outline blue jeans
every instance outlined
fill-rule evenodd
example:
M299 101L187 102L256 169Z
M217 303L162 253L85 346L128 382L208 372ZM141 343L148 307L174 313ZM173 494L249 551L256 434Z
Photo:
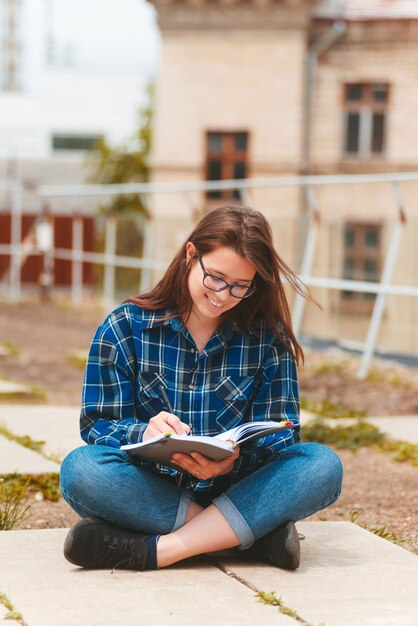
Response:
M199 501L202 496L189 490L177 487L173 479L159 475L130 463L124 452L108 446L88 445L72 451L65 459L61 468L61 485L63 496L70 506L82 517L90 516L103 518L114 524L146 533L167 534L181 527L185 522L187 511L191 500ZM280 451L253 473L227 488L222 494L206 494L205 506L212 501L225 518L239 539L242 548L249 548L254 541L291 520L296 521L306 517L332 504L340 495L343 470L338 456L328 447L315 443L303 443L290 446Z

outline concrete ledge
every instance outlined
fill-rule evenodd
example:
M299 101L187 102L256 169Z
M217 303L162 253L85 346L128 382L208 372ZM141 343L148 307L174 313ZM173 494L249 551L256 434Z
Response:
M61 555L66 529L0 532L0 591L7 594L30 626L77 626L84 624L91 626L136 626L144 624L152 626L218 626L253 626L261 623L266 626L300 626L301 622L280 613L277 607L265 605L257 601L254 592L245 585L243 580L266 592L274 591L289 608L296 610L300 618L313 625L323 622L328 626L416 626L418 610L418 560L416 556L348 522L300 522L297 528L307 536L302 545L302 563L299 571L289 572L259 564L247 564L233 558L217 557L231 575L201 561L188 561L158 572L100 571L82 570L67 563Z
M60 459L73 449L84 444L79 433L79 422L80 408L76 406L27 405L0 404L0 424L4 425L12 432L17 435L29 435L32 439L46 442L43 449L46 453L57 455Z
M9 381L2 379L0 379L0 398L2 394L30 395L32 389L28 386L22 384Z
M197 562L154 572L103 571L88 571L77 568L66 562L62 554L62 547L67 530L12 531L0 533L0 552L2 556L0 567L0 591L8 595L29 626L81 626L137 626L141 625L158 626L214 626L226 624L233 626L253 626L260 623L270 626L295 626L294 620L256 601L252 591L212 566Z
M372 417L362 418L367 422L373 424L392 439L406 441L414 444L418 444L418 416L409 416ZM332 426L348 426L356 422L357 418L325 418L327 423ZM318 417L314 414L306 411L301 411L301 423L303 429L303 425L309 423L309 421Z
M0 474L17 473L21 474L32 473L37 474L51 472L59 472L59 464L49 460L38 453L23 446L0 435Z
M416 626L418 611L418 558L411 553L349 522L302 522L297 524L298 529L307 536L302 543L302 557L300 569L293 573L267 567L253 567L247 564L232 563L228 565L232 572L245 579L249 579L259 589L267 591L275 590L279 596L305 620L313 624L324 623L328 626Z

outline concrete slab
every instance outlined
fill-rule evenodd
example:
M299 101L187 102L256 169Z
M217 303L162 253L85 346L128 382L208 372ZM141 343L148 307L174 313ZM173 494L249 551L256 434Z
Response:
M418 445L418 416L410 415L412 416L397 416L371 417L365 418L366 421L373 424L392 439L406 441ZM334 419L330 418L326 421L331 425L342 425L346 426L351 424L357 420L351 417ZM306 411L301 411L301 420L302 426L318 416L314 414Z
M252 590L212 566L196 561L156 572L102 571L88 571L77 568L66 562L62 555L62 547L67 530L63 529L18 531L0 532L0 592L6 593L29 626L84 626L165 626L169 625L182 626L253 626L258 623L267 626L296 626L295 620L278 612L277 607L267 606L257 601Z
M253 566L243 563L230 562L226 564L232 572L264 591L274 591L305 620L313 624L324 623L328 626L351 626L355 625L380 626L415 626L418 622L418 558L413 554L349 522L299 522L296 527L307 537L302 543L301 567L295 572L288 572L270 567Z
M23 474L37 474L51 472L55 473L59 471L59 464L49 460L38 453L27 448L13 441L11 441L0 435L0 474L16 473Z
M418 445L418 416L392 416L388 417L373 417L367 418L367 421L375 425L383 432L393 439L398 440L406 441L410 443Z
M62 459L71 450L83 444L79 431L79 422L80 406L28 405L0 404L0 424L4 425L13 433L19 435L28 435L34 440L47 442L42 449L49 454L53 454Z
M5 379L0 379L0 396L2 394L7 395L5 394L27 395L31 393L31 388L25 385L11 381L3 380Z

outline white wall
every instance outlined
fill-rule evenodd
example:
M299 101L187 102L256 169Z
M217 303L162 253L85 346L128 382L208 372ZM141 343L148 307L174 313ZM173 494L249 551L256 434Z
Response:
M23 0L19 36L22 47L21 66L21 89L18 93L0 91L0 158L48 158L52 156L51 137L53 133L68 134L103 134L112 143L120 143L127 140L137 128L138 112L145 102L145 86L153 78L158 61L159 41L154 9L143 0L28 0Z

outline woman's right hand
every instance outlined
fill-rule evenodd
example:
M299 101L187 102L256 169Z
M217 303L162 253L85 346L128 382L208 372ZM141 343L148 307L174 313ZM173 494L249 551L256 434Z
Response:
M164 411L163 411L158 414L149 420L149 424L145 430L143 436L143 442L157 435L171 430L180 435L185 435L189 433L190 429L189 425L184 423L175 415Z

